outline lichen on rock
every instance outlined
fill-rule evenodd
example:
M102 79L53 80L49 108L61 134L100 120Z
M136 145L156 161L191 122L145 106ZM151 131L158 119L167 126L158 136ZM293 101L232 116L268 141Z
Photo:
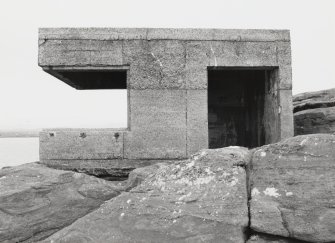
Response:
M287 238L309 242L335 242L335 213L334 209L335 201L335 193L334 189L335 177L335 135L327 134L314 134L290 138L275 144L266 145L258 149L253 155L250 165L250 171L249 180L251 193L250 208L251 229L257 232L272 235L276 235ZM261 152L266 152L266 156L260 156ZM285 240L277 242L285 242ZM265 242L261 240L257 242Z
M215 150L203 150L193 156L188 160L167 164L156 165L154 170L148 168L152 173L147 174L141 184L129 191L107 202L98 210L80 219L72 225L60 231L49 238L44 242L69 242L73 239L84 240L81 229L89 229L88 235L91 242L229 242L245 242L245 231L248 226L248 215L246 181L246 173L243 167L249 162L250 152L245 148L224 148Z

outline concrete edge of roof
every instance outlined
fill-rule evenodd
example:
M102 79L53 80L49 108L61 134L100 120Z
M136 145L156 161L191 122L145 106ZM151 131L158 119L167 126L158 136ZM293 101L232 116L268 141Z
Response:
M50 39L57 40L172 40L217 41L290 41L290 30L264 29L212 29L182 28L178 29L174 28L39 28L39 39L42 40Z

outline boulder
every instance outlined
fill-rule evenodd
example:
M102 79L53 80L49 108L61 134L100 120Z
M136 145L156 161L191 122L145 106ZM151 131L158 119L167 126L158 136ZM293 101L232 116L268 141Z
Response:
M107 181L83 174L66 171L51 169L36 163L31 163L15 167L8 167L0 170L0 242L35 242L45 238L62 228L69 225L79 218L87 214L100 206L103 202L120 194L121 188Z
M294 114L295 130L295 134L298 135L318 133L335 133L335 105L334 107L320 108L313 109L300 111Z
M251 194L250 207L251 229L256 232L313 242L335 242L335 135L327 134L316 134L293 137L279 143L264 146L255 150L249 168L249 179Z
M314 92L309 92L298 94L293 96L293 100L294 112L300 112L298 111L313 109L318 108L322 108L331 107L335 106L335 89L331 89L327 90L323 90Z
M124 192L119 196L108 201L97 210L81 218L71 225L61 230L42 242L220 242L233 243L245 242L248 225L248 209L247 204L248 200L246 186L246 172L244 168L250 159L250 153L246 148L236 147L229 147L215 150L204 150L196 154L189 160L176 162L172 164L160 164L153 171L150 166L151 173L139 173L145 177L142 183L128 192Z
M295 135L311 134L316 133L335 133L335 89L331 89L329 90L325 90L314 92L304 93L293 96L294 114Z
M127 181L124 182L125 191L128 191L133 188L139 185L147 178L151 175L152 175L158 170L163 167L167 165L167 163L158 163L148 166L142 167L132 170L129 174Z

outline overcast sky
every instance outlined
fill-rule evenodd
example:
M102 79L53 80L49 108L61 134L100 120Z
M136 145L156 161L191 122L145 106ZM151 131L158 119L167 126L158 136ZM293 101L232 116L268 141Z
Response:
M74 89L41 70L37 63L38 41L38 27L118 27L217 28L290 29L291 33L293 70L293 93L335 88L335 0L310 0L252 0L238 1L212 0L200 1L170 0L166 1L150 0L137 0L133 1L121 0L96 0L92 1L78 0L2 0L0 10L0 129L40 128L55 127L126 127L126 93L118 91L79 91Z

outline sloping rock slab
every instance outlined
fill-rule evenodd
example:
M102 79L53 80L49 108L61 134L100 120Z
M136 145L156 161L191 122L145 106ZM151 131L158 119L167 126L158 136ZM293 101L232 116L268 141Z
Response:
M294 125L295 135L313 134L320 133L335 133L335 89L329 89L315 92L311 92L299 94L293 97L294 113Z
M20 241L33 242L45 238L62 228L72 223L77 219L97 208L105 201L120 194L120 188L104 180L82 174L66 171L51 169L35 163L31 163L15 167L10 167L0 170L0 242L22 242Z
M334 107L320 108L313 109L300 111L294 114L294 125L295 135L311 134L318 133L335 133L335 105Z
M327 90L323 90L314 92L308 92L299 94L294 96L293 99L294 112L298 112L304 110L310 110L308 109L322 108L331 107L335 106L335 89L331 89Z
M251 222L251 227L254 231L274 235L276 235L313 242L335 242L335 135L321 134L308 135L291 138L279 143L261 147L257 149L253 156L250 170L251 196L250 206Z
M173 164L159 164L154 173L149 174L139 186L107 202L97 210L78 220L70 226L56 233L43 242L220 242L233 243L245 242L244 231L248 225L248 217L246 181L246 173L243 167L249 160L250 153L247 149L234 147L215 150L204 150L197 154L189 160L177 162ZM144 175L143 170L140 174Z

